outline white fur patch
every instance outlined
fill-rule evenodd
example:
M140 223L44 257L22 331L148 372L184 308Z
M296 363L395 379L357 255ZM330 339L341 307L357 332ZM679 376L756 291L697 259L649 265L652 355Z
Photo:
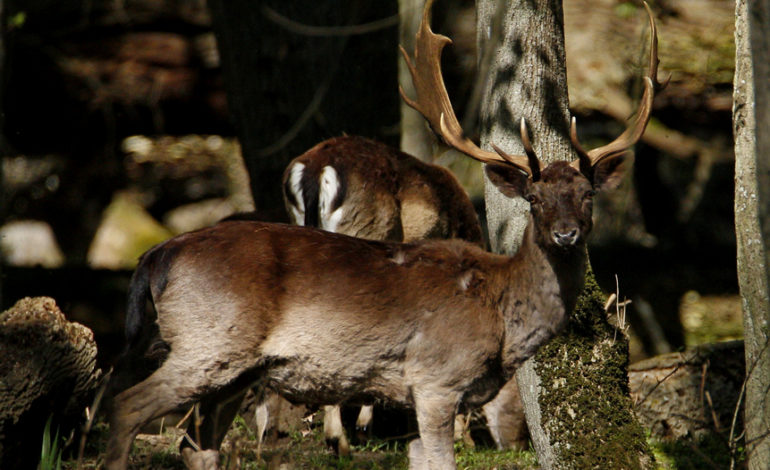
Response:
M404 252L400 250L396 250L391 258L391 261L396 264L400 265L404 264L406 260L406 256Z
M343 215L342 207L332 210L332 204L340 189L339 177L335 169L331 166L327 166L321 171L319 186L319 222L320 228L328 231L335 232Z
M266 402L262 402L256 407L255 414L255 419L257 427L258 448L260 448L264 440L265 432L266 431L270 416L270 409Z
M458 285L461 290L464 291L468 289L473 278L473 274L471 271L467 271L463 273L462 273L458 279Z
M296 163L290 168L289 183L289 188L296 202L295 204L290 204L290 215L293 219L293 223L296 225L304 225L305 215L305 208L301 183L302 177L305 167L305 165L301 163Z
M365 430L370 426L373 420L373 406L369 405L365 405L361 407L356 423L357 428Z

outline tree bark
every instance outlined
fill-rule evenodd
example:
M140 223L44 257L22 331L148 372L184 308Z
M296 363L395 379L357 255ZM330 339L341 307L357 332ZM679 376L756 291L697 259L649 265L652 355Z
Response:
M544 165L558 159L572 159L576 157L568 139L569 117L561 1L555 0L539 0L535 2L516 1L508 3L495 0L479 0L477 4L477 38L480 61L479 72L487 81L482 99L480 122L481 144L489 149L491 141L509 153L524 154L518 131L521 117L526 120L534 148ZM487 182L484 187L491 246L495 252L514 253L517 249L527 222L528 204L522 199L512 201Z
M397 144L396 132L388 133L398 122L396 1L371 1L352 3L324 0L281 1L209 0L209 4L221 59L231 116L234 120L249 173L256 207L258 211L284 210L280 182L283 171L289 161L323 139L347 133L363 135Z
M770 59L770 0L738 0L736 4L736 69L734 83L733 123L735 140L735 220L737 248L738 277L743 304L746 371L745 437L749 468L753 470L765 469L770 459L770 316L770 182Z
M36 468L44 426L48 417L53 417L52 430L59 426L60 435L67 435L80 421L86 406L90 405L94 392L102 377L101 371L95 367L97 350L91 330L77 323L68 322L53 299L44 297L22 299L0 316L0 385L0 468Z
M601 293L589 272L586 289L571 316L567 332L547 345L516 374L533 443L542 468L650 468L653 460L646 444L643 431L632 414L627 381L628 346L626 337L621 333L614 339L615 331L606 320ZM491 141L509 153L524 154L518 131L520 118L525 118L535 150L544 166L555 160L573 160L576 156L568 138L569 117L565 60L562 5L560 0L512 1L479 0L477 4L478 22L477 37L481 59L480 72L487 80L481 111L481 145L489 149ZM495 252L513 253L517 250L527 221L528 207L525 201L506 199L490 184L485 184L485 192L490 243Z
M432 146L435 138L422 115L401 100L400 108L401 118L401 127L400 150L424 161L430 161L433 153ZM399 0L399 10L400 14L399 33L400 45L407 51L411 53L414 49L415 38L420 22L425 0ZM399 83L408 96L416 96L411 76L405 61L399 59L398 66L398 75Z

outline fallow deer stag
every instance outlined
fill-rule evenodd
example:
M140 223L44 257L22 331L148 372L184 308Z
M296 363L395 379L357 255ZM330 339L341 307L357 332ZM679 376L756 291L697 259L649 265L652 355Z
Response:
M106 457L107 469L125 469L132 443L141 425L186 403L200 401L204 418L200 433L200 468L218 448L246 388L255 383L297 401L324 404L383 399L415 408L420 438L410 445L411 466L436 470L456 468L453 452L453 421L460 402L478 407L492 398L527 358L562 329L583 285L586 262L586 237L591 229L593 192L614 187L623 175L626 150L640 138L649 119L657 73L656 36L651 14L651 60L639 113L629 128L611 144L586 152L578 143L573 120L572 138L580 159L572 163L560 161L541 169L522 122L526 157L483 151L462 135L441 79L439 57L447 38L433 34L428 25L431 0L427 1L416 47L416 65L409 61L419 98L409 102L424 114L447 142L483 163L490 181L507 197L526 197L532 208L519 251L512 257L489 253L466 241L431 240L408 244L364 240L310 228L237 220L175 237L146 252L133 276L129 293L128 316L143 317L147 298L154 304L160 335L170 348L164 364L148 378L116 396ZM188 448L189 461L196 467L195 452Z
M434 238L459 238L484 247L483 234L476 212L466 192L451 172L442 166L429 164L380 142L358 136L340 136L323 141L296 158L288 165L283 177L283 191L287 213L292 223L366 239L405 242ZM342 422L340 406L331 405L324 408L324 432L327 442L341 455L349 455L350 449ZM370 429L373 413L372 405L365 405L361 408L355 427L363 430ZM257 412L266 412L262 407Z

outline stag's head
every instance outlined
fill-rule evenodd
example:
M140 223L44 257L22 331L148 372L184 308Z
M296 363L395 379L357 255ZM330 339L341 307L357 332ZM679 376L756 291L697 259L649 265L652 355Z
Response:
M592 209L593 197L598 191L615 187L622 178L626 167L626 155L622 154L602 160L595 166L591 179L583 174L572 165L564 161L554 162L541 171L538 178L534 179L514 166L493 162L486 164L485 171L490 181L505 195L510 198L521 197L529 202L533 221L532 230L537 242L540 246L564 249L581 246L592 227Z
M655 90L664 86L657 82L658 59L656 26L649 6L644 2L650 21L650 57L648 73L644 78L644 92L635 118L618 138L606 145L588 151L584 150L578 139L575 118L571 121L570 138L578 158L571 162L557 161L542 169L538 158L531 144L524 118L520 123L521 139L526 155L509 155L492 144L494 151L483 150L465 136L452 108L441 74L440 59L443 47L452 42L449 38L432 32L429 23L432 0L427 0L415 46L414 59L410 58L402 46L401 51L410 70L417 96L414 101L401 90L402 99L426 118L435 132L452 147L469 156L486 164L485 170L491 182L507 197L523 197L530 203L536 236L540 245L564 248L580 245L591 230L592 198L596 192L616 187L623 175L630 150L642 136L650 117Z

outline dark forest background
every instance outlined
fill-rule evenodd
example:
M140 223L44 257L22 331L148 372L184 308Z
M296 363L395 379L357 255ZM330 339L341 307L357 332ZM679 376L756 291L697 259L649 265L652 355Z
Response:
M173 234L210 224L230 213L254 208L267 220L284 219L279 178L287 162L321 140L346 133L364 135L398 146L400 122L397 72L398 8L396 2L279 1L233 2L224 10L221 2L156 0L88 1L7 0L3 2L2 123L2 309L29 295L52 295L70 318L93 328L106 363L119 343L125 290L131 266L142 251ZM740 309L735 271L731 105L733 54L733 2L700 0L688 2L653 2L660 30L661 76L672 76L669 86L656 100L653 121L636 152L634 176L624 191L601 202L602 215L592 242L592 261L603 289L614 292L617 273L621 294L631 299L632 330L639 340L635 358L678 349L695 340L680 314L683 307L694 306L702 323L710 318L702 309L739 323L706 335L730 337L740 334ZM633 2L569 0L564 2L571 102L587 146L614 137L633 108L643 64L643 28ZM473 1L447 0L434 22L436 29L453 37L456 45L444 53L448 84L460 116L475 109L470 99L476 64ZM228 27L233 15L251 15L260 27L246 32ZM481 197L476 167L460 177L475 200ZM228 84L263 104L255 109L227 90ZM228 54L237 54L246 68L229 67ZM253 48L230 47L245 39Z

